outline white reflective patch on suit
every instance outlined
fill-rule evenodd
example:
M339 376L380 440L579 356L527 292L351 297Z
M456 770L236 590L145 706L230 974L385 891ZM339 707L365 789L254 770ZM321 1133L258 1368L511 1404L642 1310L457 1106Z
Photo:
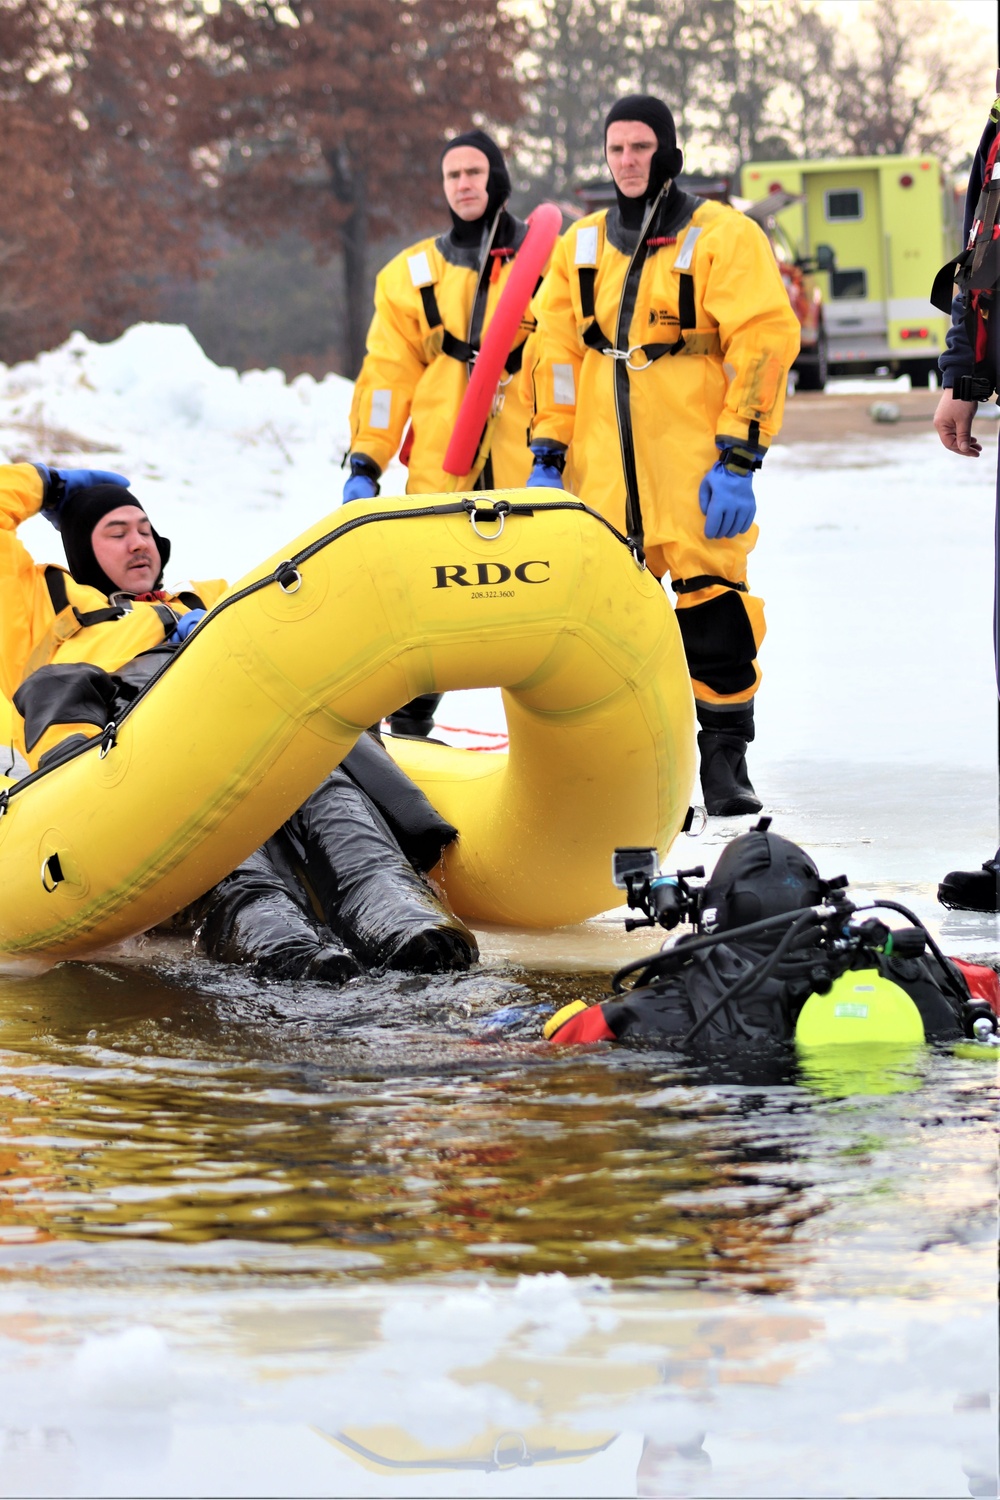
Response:
M573 366L569 364L553 363L553 400L556 405L575 406L575 382Z
M681 270L686 270L690 269L695 244L702 231L701 226L691 226L687 231L683 244L674 262L674 269Z
M370 419L369 424L371 428L384 430L389 428L391 412L391 389L380 389L372 391Z
M598 254L598 225L580 227L576 237L574 262L575 266L596 267Z
M731 382L735 377L737 372L735 366L728 361L725 361L723 367L727 380Z
M427 254L424 250L406 258L413 286L418 289L432 283L434 279L431 272Z

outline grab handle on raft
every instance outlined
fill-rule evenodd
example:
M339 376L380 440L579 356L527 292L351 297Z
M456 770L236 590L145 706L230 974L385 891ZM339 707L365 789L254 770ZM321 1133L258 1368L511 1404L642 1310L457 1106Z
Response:
M464 503L473 531L481 540L489 542L497 540L503 534L506 517L512 507L506 502L497 500L491 508L469 500ZM490 535L479 530L478 521L498 522L497 530Z
M62 868L58 853L53 853L44 859L41 866L41 883L45 891L50 894L54 892L58 884L65 880L65 875ZM50 878L51 884L47 883Z
M288 559L279 564L275 571L275 578L283 592L290 594L296 593L302 584L302 575L296 566Z

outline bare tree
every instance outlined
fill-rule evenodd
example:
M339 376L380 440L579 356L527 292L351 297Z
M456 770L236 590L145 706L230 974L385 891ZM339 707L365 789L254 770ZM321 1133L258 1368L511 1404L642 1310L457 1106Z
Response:
M940 7L927 0L873 0L868 13L871 36L869 45L855 43L834 71L838 115L846 154L870 155L928 151L946 153L954 144L947 122L937 115L935 106L941 101L969 91L975 84L969 59L957 51Z
M229 225L251 244L293 229L314 243L319 260L341 251L345 278L345 326L342 331L343 373L355 375L363 359L370 308L365 297L368 243L397 229L421 227L441 216L439 154L448 133L465 128L478 117L514 118L521 104L513 74L513 52L520 28L500 14L491 0L297 0L276 7L267 0L224 0L211 23L212 51L207 55L202 104L187 119L188 143L201 151Z
M535 195L565 197L578 183L606 172L603 160L603 119L609 107L622 93L637 91L655 93L671 106L682 139L689 116L711 107L718 72L728 52L727 34L731 30L732 0L715 0L708 6L700 0L543 0L532 12L527 48L519 62L530 112L518 123L517 156L522 175Z

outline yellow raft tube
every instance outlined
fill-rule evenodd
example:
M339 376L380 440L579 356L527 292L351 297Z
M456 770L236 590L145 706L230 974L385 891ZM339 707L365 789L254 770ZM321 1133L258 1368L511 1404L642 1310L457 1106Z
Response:
M610 855L615 845L655 845L664 853L682 826L694 778L694 703L676 619L661 587L607 523L562 492L535 489L468 498L412 496L349 503L249 574L217 604L117 725L64 763L0 789L0 860L4 875L0 953L9 957L82 958L159 923L201 894L262 843L340 761L363 730L418 694L492 686L502 687L509 731L509 753L483 753L391 740L391 752L460 832L435 874L451 905L465 920L535 927L576 923L620 901L610 881Z

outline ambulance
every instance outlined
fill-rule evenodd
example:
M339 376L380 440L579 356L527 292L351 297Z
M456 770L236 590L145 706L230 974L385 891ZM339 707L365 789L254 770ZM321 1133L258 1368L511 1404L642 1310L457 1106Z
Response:
M783 237L795 247L797 262L813 275L821 293L822 316L817 335L816 363L840 374L867 374L886 367L893 374L909 373L913 386L927 386L944 344L949 320L930 305L929 292L938 267L959 250L961 232L954 210L954 195L937 158L915 155L753 162L743 166L741 197L763 207L763 200L787 204L772 216Z

